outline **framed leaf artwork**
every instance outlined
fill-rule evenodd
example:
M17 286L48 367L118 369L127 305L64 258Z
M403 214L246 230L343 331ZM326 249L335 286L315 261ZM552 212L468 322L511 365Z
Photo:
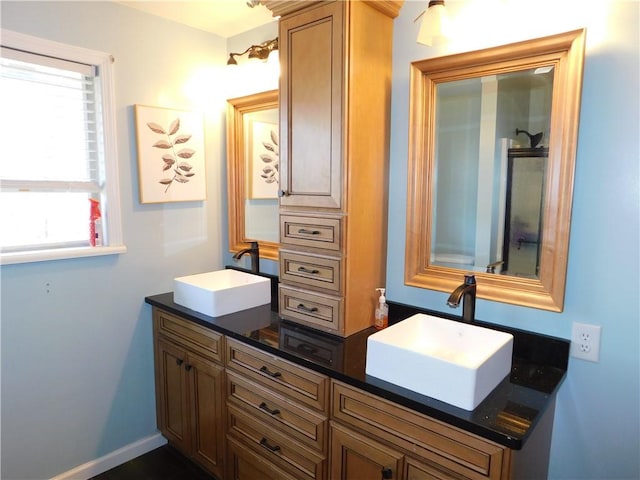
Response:
M270 199L277 198L279 179L279 151L278 124L251 120L249 123L248 133L249 173L249 199Z
M204 141L204 121L202 113L139 105L134 105L138 161L140 203L153 203L197 201L206 200L206 187Z

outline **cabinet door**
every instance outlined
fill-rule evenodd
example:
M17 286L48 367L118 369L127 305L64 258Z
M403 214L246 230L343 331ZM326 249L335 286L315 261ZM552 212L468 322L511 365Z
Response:
M163 434L174 446L182 451L185 455L189 455L190 449L190 434L188 408L188 397L186 381L186 371L184 367L187 352L171 343L161 340L157 340L156 363L158 405L158 426Z
M402 479L403 454L371 439L363 436L345 427L331 423L331 436L330 479L335 480L378 480L385 479L398 480Z
M246 446L232 438L228 438L228 444L227 479L232 480L294 480L296 479L279 469Z
M406 457L406 480L458 480L462 477L452 475L444 472L434 466L426 464L410 457Z
M326 5L309 9L281 20L279 45L282 71L280 105L281 143L280 148L280 178L283 195L280 201L282 206L307 207L341 208L342 130L343 113L342 102L343 60L343 2L331 2Z
M224 418L222 410L223 400L223 368L192 354L188 354L185 369L188 373L189 390L191 397L190 414L192 438L192 457L205 468L219 477L223 477L223 426Z

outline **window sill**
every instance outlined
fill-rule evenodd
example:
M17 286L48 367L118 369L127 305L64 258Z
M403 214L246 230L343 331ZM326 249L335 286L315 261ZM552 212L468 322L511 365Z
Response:
M6 253L0 254L0 265L5 265L46 261L98 256L118 254L126 253L127 249L125 245L120 245L116 246L92 247L84 247L61 249L41 250L30 252Z

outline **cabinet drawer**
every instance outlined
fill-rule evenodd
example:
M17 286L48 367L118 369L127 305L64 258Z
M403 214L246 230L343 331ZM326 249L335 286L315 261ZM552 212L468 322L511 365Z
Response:
M266 388L288 397L326 414L328 409L328 396L329 382L328 377L320 374L254 348L232 339L228 339L227 346L227 367L238 372L243 375L266 386Z
M229 370L227 374L227 389L228 401L257 417L272 428L282 430L284 434L321 452L325 450L327 423L327 417L303 407L282 397L272 394L265 388Z
M294 288L280 283L279 290L279 301L280 315L285 318L333 333L339 333L342 326L342 318L343 302L342 298Z
M156 333L171 339L192 350L208 358L221 363L223 362L223 335L199 325L193 322L182 319L165 311L154 307L153 312L154 326Z
M327 335L321 332L285 323L281 323L279 329L279 346L282 351L293 353L294 355L308 359L318 364L339 370L343 369L344 349L344 341L333 336Z
M421 457L423 461L466 478L475 479L502 479L502 469L507 463L505 448L446 424L391 402L341 383L333 381L332 386L332 419L337 419L358 429L388 441L414 455Z
M286 435L262 422L252 415L230 403L227 408L227 418L228 434L234 436L252 447L277 466L291 473L298 479L324 479L324 469L326 465L326 457L294 441Z
M307 247L318 248L336 251L341 250L341 220L338 218L329 218L311 217L287 215L280 215L280 242L285 245L289 245Z
M341 262L339 258L322 256L296 252L280 249L280 271L281 281L294 283L302 285L330 290L336 292L341 292Z

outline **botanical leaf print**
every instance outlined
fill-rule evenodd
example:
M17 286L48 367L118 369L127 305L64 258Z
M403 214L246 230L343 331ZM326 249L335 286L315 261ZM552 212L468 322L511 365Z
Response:
M166 132L161 126L156 123L152 122L148 122L147 125L153 132L160 134L166 134Z
M177 156L181 158L190 158L196 153L195 150L189 149L183 149L178 152L177 151Z
M178 131L180 126L180 122L179 118L175 120L174 120L170 126L169 129L169 135L173 135Z
M276 151L275 150L275 146L267 142L262 142L264 147L268 150L272 152Z
M193 167L188 163L186 162L180 162L180 165L179 163L178 168L182 171L186 172L190 172Z
M161 168L163 172L173 169L174 174L172 178L166 177L159 180L159 183L166 186L165 193L174 182L186 184L195 174L192 170L193 166L188 163L183 161L176 164L176 157L183 159L188 159L194 156L196 151L189 148L183 148L178 151L175 150L176 145L181 145L186 143L192 138L192 134L178 134L181 124L179 118L175 118L169 126L167 131L160 125L154 122L148 122L147 125L153 132L166 137L156 141L152 147L164 150L171 150L171 153L166 153L161 156L162 162Z
M279 142L278 133L273 128L270 132L270 136L271 142L265 141L262 142L263 147L270 153L261 153L259 156L260 160L265 164L261 171L260 177L268 184L278 183L279 181L278 175L279 171Z
M168 149L172 148L172 144L169 142L165 140L160 140L153 144L153 147L158 148L164 149Z

